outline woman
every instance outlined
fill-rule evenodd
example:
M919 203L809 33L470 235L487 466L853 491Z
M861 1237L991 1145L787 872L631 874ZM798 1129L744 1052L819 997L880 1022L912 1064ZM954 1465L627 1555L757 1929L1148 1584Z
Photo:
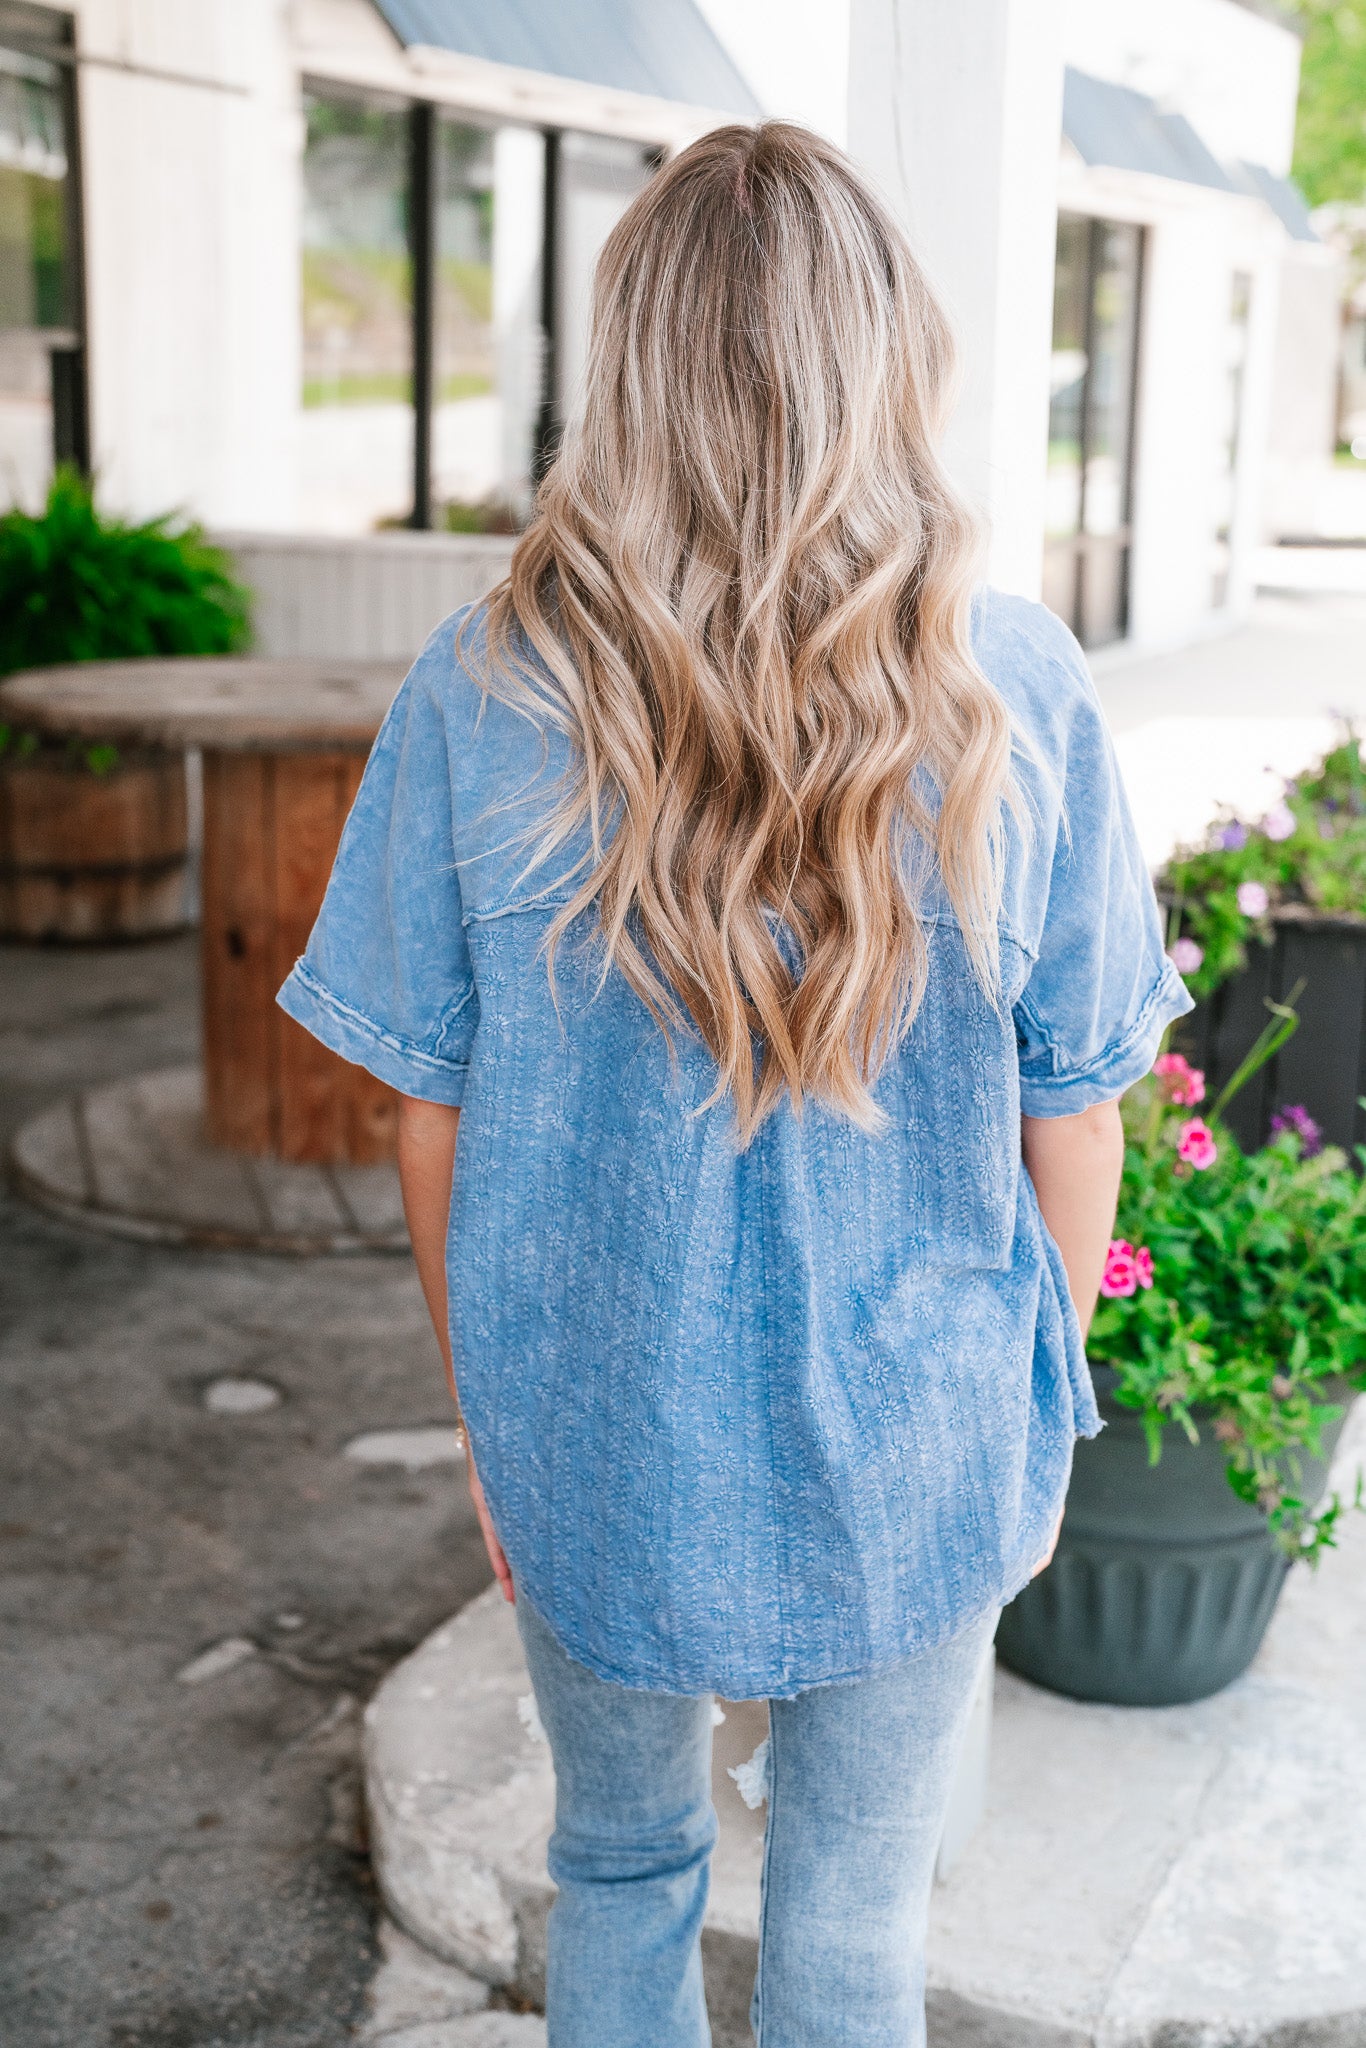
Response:
M660 172L618 224L599 260L588 387L499 591L431 638L378 738L312 942L280 998L295 1019L401 1091L400 1166L417 1267L469 1429L470 1481L492 1564L516 1612L558 1779L547 2001L552 2048L694 2048L708 2040L698 1947L715 1821L708 1790L712 1693L770 1700L764 1899L753 2021L761 2048L904 2048L923 2040L923 1935L933 1861L958 1741L998 1611L1050 1553L1076 1437L1099 1427L1082 1347L1112 1224L1122 1148L1116 1104L1188 1001L1170 966L1096 699L1075 642L1040 606L975 590L974 528L940 466L950 338L899 229L839 152L791 125L713 132Z

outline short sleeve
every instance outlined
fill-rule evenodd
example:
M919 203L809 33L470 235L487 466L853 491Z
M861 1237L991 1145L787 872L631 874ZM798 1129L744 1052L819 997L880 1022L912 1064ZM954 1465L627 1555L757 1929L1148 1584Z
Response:
M446 724L421 659L399 692L375 743L340 842L323 904L304 954L277 994L282 1008L329 1048L407 1096L459 1106L478 1017L478 1000L464 928L455 852Z
M1060 807L1054 802L1051 834L1033 852L1041 867L1033 924L1038 950L1015 1008L1022 1112L1040 1118L1073 1115L1116 1097L1150 1070L1169 1022L1192 1009L1191 997L1164 949L1160 915L1149 873L1139 844L1109 732L1079 647L1066 635L1069 657L1050 736L1061 743Z

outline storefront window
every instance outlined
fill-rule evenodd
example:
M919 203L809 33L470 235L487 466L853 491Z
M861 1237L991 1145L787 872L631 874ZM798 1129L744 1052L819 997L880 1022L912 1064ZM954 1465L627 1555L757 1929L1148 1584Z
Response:
M306 126L302 266L303 375L300 466L300 518L306 529L353 534L408 520L413 504L412 267L408 227L408 117L406 108L310 94L305 97Z
M80 457L82 436L76 416L79 347L65 95L58 65L18 50L0 48L0 503L34 509L41 503L57 457Z
M603 240L652 171L653 154L633 142L470 122L429 103L391 104L321 89L307 93L302 270L303 362L300 521L317 532L355 533L402 524L456 531L516 532L530 513L536 481L583 375L592 270Z
M432 524L454 530L513 531L525 521L531 503L536 431L542 401L544 350L541 299L546 143L540 132L516 127L485 129L442 116L438 119L432 456Z
M1063 214L1058 225L1047 484L1044 599L1090 647L1121 637L1127 625L1130 496L1142 229L1125 224Z

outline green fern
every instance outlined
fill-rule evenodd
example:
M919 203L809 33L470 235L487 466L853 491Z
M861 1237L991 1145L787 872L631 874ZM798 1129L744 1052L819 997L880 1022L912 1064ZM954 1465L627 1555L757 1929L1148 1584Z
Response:
M104 515L96 508L90 483L73 469L60 469L53 480L44 510L37 517L15 510L0 517L0 676L31 667L90 660L240 652L250 645L250 594L233 577L228 556L206 542L201 528L166 515L135 525Z

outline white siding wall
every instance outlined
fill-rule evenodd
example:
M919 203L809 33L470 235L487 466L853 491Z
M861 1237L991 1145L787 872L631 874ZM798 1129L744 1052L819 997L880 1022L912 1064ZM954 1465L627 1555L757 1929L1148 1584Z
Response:
M299 655L412 659L431 632L451 611L483 595L505 574L513 544L508 540L488 537L393 533L350 540L223 532L214 536L232 554L240 578L253 589L257 652L271 656Z

